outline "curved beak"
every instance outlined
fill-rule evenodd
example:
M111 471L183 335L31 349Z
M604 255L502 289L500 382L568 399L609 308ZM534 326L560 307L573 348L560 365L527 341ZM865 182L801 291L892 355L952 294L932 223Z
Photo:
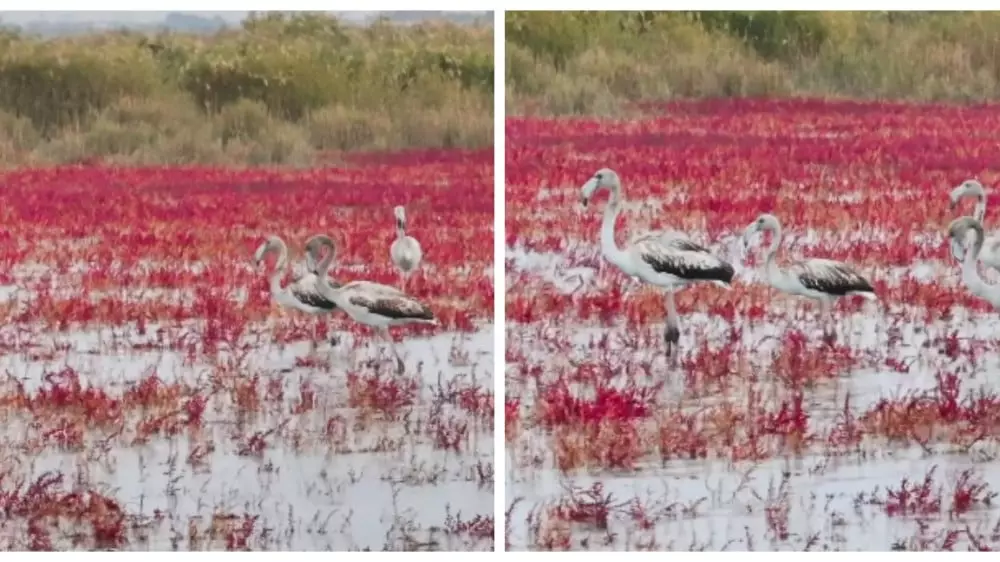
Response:
M950 202L949 209L954 210L959 204L965 195L965 191L962 185L959 185L952 190L949 196Z
M259 246L254 255L254 263L255 267L259 267L263 261L265 255L268 248L268 246L266 243Z
M581 203L583 207L587 207L590 198L596 190L598 186L598 180L595 178L590 178L581 188Z

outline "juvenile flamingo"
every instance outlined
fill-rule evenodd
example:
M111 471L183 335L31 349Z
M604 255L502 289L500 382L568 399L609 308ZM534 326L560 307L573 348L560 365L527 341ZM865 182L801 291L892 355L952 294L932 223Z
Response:
M326 279L327 271L333 258L332 252L317 263L316 258L319 244L309 245L321 235L313 236L307 244L307 269L306 273L285 287L281 287L281 278L288 263L288 247L280 237L271 234L257 249L255 255L255 264L258 268L268 253L277 252L279 257L269 278L272 301L281 306L317 316L334 312L338 307L334 302L326 298L319 292L317 283L320 278ZM318 322L314 329L313 347L314 346L318 329ZM331 345L336 345L337 337L331 337L330 341ZM316 249L310 252L311 247Z
M406 234L406 219L404 206L395 206L394 211L396 222L396 238L390 248L390 256L393 263L400 271L403 278L403 286L405 287L410 275L420 264L422 257L422 251L419 242L414 238Z
M390 348L396 359L398 374L404 371L404 363L388 331L388 327L416 323L438 325L433 313L426 305L396 288L368 281L353 281L340 286L332 286L325 276L320 276L317 285L320 294L326 299L334 303L355 321L375 328L388 342ZM321 245L329 248L329 260L333 260L336 250L333 240L324 235L318 235L309 241L306 251L318 250Z
M979 222L981 228L986 209L986 193L982 184L974 179L969 179L953 189L950 194L950 209L954 210L965 197L976 197L976 202L972 217ZM979 261L988 267L995 270L1000 271L1000 236L995 236L984 239L979 257ZM953 255L959 262L964 262L964 248L961 241L952 240L951 246Z
M621 210L624 199L618 173L604 167L582 186L581 202L585 208L598 190L607 189L610 193L610 199L605 209L600 236L602 255L624 273L643 282L666 289L666 318L664 336L667 357L671 356L674 349L679 347L679 322L674 299L674 293L696 282L710 282L728 288L734 275L734 269L730 264L714 255L706 248L694 242L681 232L669 230L648 233L638 236L624 249L618 247L614 234L615 222Z
M1000 287L989 285L982 279L978 272L977 262L984 243L984 231L980 221L972 217L961 217L952 221L949 226L948 234L951 239L953 247L957 244L963 249L964 257L962 264L962 278L963 282L972 294L989 302L996 308L1000 310ZM970 230L974 235L971 242L971 249L968 248Z
M821 303L821 315L825 319L832 315L831 305L838 298L850 295L859 295L872 301L877 298L873 288L869 282L849 265L832 260L813 258L795 262L783 271L775 264L775 257L780 246L782 235L781 225L777 218L770 214L762 214L745 229L743 237L744 247L748 246L750 238L755 234L767 231L772 231L772 240L766 254L766 270L767 282L774 288L787 294L806 297ZM829 339L833 339L834 335L832 328L828 331L825 326L824 335Z

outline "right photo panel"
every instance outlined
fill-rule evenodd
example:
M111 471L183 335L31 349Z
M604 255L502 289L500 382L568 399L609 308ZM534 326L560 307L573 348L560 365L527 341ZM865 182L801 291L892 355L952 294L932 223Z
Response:
M535 12L506 12L506 549L511 550L995 550L1000 548L1000 321L1000 239L988 214L1000 164L1000 12Z

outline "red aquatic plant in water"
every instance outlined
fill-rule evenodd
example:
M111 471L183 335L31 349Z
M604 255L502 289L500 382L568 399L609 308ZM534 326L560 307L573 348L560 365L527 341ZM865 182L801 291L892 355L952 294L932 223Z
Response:
M343 282L362 279L398 286L400 279L387 254L395 234L392 206L406 205L409 231L424 247L424 266L410 278L405 290L432 308L441 325L393 329L393 336L478 331L493 319L492 246L493 152L454 150L344 157L341 166L304 170L173 167L123 168L93 164L3 171L4 218L0 241L0 282L17 288L0 299L0 351L10 372L0 383L0 407L8 427L8 443L23 462L0 465L0 498L10 532L0 534L0 547L7 549L212 549L249 550L299 547L318 536L338 544L324 521L273 520L266 509L231 512L232 498L200 496L197 516L178 520L175 502L191 472L217 488L219 464L236 463L258 473L261 486L303 458L365 451L397 470L400 450L428 450L435 461L448 455L475 455L471 472L438 477L491 481L492 464L469 446L493 432L492 392L481 382L463 385L449 414L433 416L420 406L428 393L423 378L387 376L375 363L345 361L372 339L371 331L336 313L319 320L279 308L271 301L267 276L275 260L254 268L253 252L269 233L284 238L294 267L302 262L302 243L313 234L330 234L339 250L330 277ZM312 339L315 327L322 341L337 335L344 357L320 353L273 361L287 346ZM120 501L117 480L137 461L145 500ZM451 357L482 377L492 376L475 362L465 335L456 338ZM77 474L33 474L35 467L51 465L55 456L71 455ZM392 476L367 469L369 478L388 483ZM358 479L340 462L336 478ZM162 502L148 495L162 479ZM309 486L307 494L324 493L325 486ZM411 530L411 522L399 519L393 523ZM161 506L150 516L149 504Z
M988 371L1000 348L982 329L995 313L989 304L968 294L944 237L951 219L971 213L971 199L950 210L947 193L968 177L987 185L987 207L997 203L992 189L1000 180L997 105L914 104L839 100L728 99L641 104L629 118L507 119L506 180L507 446L515 453L509 469L528 480L539 470L574 471L584 467L597 478L634 470L638 478L677 480L704 471L742 482L744 466L795 466L796 477L784 484L791 498L807 494L809 483L836 477L824 467L844 462L874 465L897 454L994 456L1000 428L1000 400ZM675 294L682 336L680 356L666 360L661 352L665 309L662 290L638 287L600 255L599 233L607 195L599 194L585 210L579 203L581 185L605 165L619 172L627 204L616 226L619 245L642 232L664 228L680 229L738 266L730 290L698 284ZM817 306L783 295L761 282L762 254L754 245L745 257L739 249L741 231L761 212L779 216L785 236L777 264L810 256L849 262L873 284L878 302L845 297L824 317ZM882 517L948 512L956 522L965 511L981 509L995 517L988 478L957 477L953 485L927 487L921 474L891 485ZM584 548L598 540L618 549L684 547L668 528L638 516L599 534L582 534L546 516L531 520L523 547ZM799 502L781 502L776 497L746 509L765 520L768 535L712 540L711 548L758 548L761 542L782 541L806 550L841 549L839 513L829 533L802 535ZM979 530L948 527L923 531L902 546L909 549L988 549L995 541ZM823 328L834 328L834 338L822 337ZM718 458L732 463L718 469Z
M563 380L558 380L544 387L540 395L540 414L539 423L545 427L569 424L588 424L606 421L628 421L648 417L651 413L659 387L655 386L642 388L631 384L621 389L605 385L599 385L593 388L593 397L577 396L570 384Z
M456 160L445 152L425 152L419 156L346 169L326 168L299 172L202 168L120 168L79 166L20 170L2 173L8 215L4 225L9 236L21 244L4 244L0 251L0 263L12 264L18 281L37 294L21 316L62 330L78 324L113 325L199 319L208 321L202 343L209 346L236 341L249 322L266 314L270 307L263 272L248 266L253 251L267 233L282 235L296 256L304 239L317 232L329 233L338 242L337 266L367 264L366 279L393 284L399 279L388 259L387 247L394 234L390 210L394 202L408 201L408 232L424 243L427 261L443 274L416 274L407 289L428 302L443 324L439 329L473 330L476 324L492 317L492 284L488 278L492 255L492 232L480 226L490 223L493 212L491 154L481 151ZM46 263L59 281L81 289L67 296L53 291L47 278L26 278L15 270L23 262ZM173 290L191 291L194 300L162 298L133 298L144 291L150 295ZM246 302L236 303L234 291L247 290ZM201 268L171 266L184 262L202 262ZM336 326L339 331L356 329L349 324ZM89 293L104 293L99 299L89 299ZM414 183L420 176L434 180Z

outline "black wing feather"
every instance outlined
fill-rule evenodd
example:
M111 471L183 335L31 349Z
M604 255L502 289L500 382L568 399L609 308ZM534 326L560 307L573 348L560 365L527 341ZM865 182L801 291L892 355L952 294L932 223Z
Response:
M428 307L411 300L407 300L380 298L371 299L359 295L351 296L350 302L355 305L367 308L371 313L398 320L407 319L434 320L434 315Z
M690 240L679 239L671 241L670 246L684 252L704 254L712 258L716 262L710 267L703 267L703 264L693 263L683 259L683 255L679 255L669 252L649 252L644 254L644 258L656 272L694 281L720 281L727 284L731 283L735 272L733 267L724 261L711 255L708 249Z
M292 293L295 298L304 304L325 310L335 310L337 307L335 303L323 297L317 292L311 292L297 291L293 290Z
M307 305L329 311L337 310L337 304L321 295L318 290L304 290L301 286L296 286L291 289L292 295L301 302ZM334 288L340 288L341 284L334 281L330 281L330 285Z
M799 280L806 288L836 296L843 296L855 292L870 292L874 293L874 289L868 281L845 265L838 264L826 266L823 274L819 274L813 270L806 268L799 276Z

